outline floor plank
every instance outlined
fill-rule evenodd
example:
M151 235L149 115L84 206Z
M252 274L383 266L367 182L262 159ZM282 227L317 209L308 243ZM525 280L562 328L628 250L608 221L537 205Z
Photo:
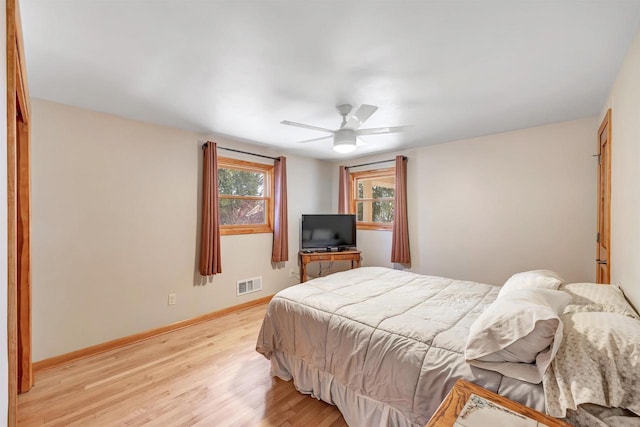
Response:
M238 312L121 348L36 373L34 389L18 398L18 426L291 426L315 425L322 426L347 426L337 408L297 392L292 383L270 378L268 361L255 351L255 342L266 308L266 304Z

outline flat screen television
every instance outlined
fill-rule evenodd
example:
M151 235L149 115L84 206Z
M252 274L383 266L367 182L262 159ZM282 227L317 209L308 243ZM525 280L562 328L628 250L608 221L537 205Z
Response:
M334 249L343 250L356 247L356 220L355 215L347 214L303 214L301 224L301 250Z

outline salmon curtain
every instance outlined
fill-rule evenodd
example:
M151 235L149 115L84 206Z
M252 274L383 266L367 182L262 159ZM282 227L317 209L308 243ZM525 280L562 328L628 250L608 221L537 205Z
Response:
M410 264L411 260L410 255L408 226L407 203L407 158L403 156L396 156L395 171L395 194L394 217L392 232L392 239L391 262L395 263Z
M208 142L203 147L204 156L203 165L202 223L201 232L200 273L203 276L215 275L221 272L220 236L219 219L218 188L217 147L216 143Z
M283 262L288 260L288 224L287 201L286 157L282 156L276 160L274 167L274 214L273 235L272 262Z
M350 190L349 175L348 168L344 166L340 166L339 175L339 193L338 214L349 214L350 196Z

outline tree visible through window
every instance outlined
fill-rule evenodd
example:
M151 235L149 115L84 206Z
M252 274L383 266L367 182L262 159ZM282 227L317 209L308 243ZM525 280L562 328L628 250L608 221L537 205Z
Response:
M272 205L271 194L272 172L273 166L224 158L218 158L218 182L221 234L235 234L265 232L271 232Z
M351 174L352 186L352 196L351 211L356 214L356 219L358 228L370 229L391 229L394 217L395 185L395 169L392 168L361 172L355 172Z

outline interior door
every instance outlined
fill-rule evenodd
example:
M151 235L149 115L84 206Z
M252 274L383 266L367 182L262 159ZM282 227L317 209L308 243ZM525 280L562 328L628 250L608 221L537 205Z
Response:
M610 267L611 263L610 242L610 211L611 189L611 109L609 109L598 131L599 150L598 157L598 227L597 238L596 263L596 282L606 284L610 283Z

